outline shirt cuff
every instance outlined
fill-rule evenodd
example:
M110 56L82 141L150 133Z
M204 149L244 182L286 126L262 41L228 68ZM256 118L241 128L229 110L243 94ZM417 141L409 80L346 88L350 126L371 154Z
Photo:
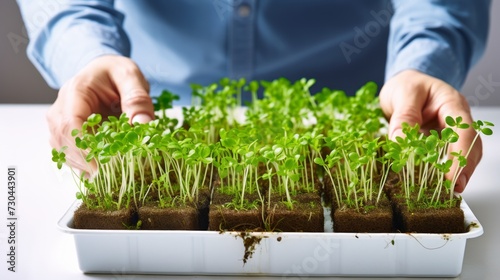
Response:
M36 46L36 44L29 46L34 49L28 51L33 61L36 61L36 66L43 69L41 73L51 87L55 88L59 88L68 80L78 73L84 66L97 57L105 55L115 55L130 56L130 45L128 39L121 34L114 33L109 30L103 29L96 26L81 24L83 25L74 25L59 36L46 42L49 46ZM40 53L39 50L45 51L47 53Z
M422 38L413 41L399 51L394 60L386 69L386 81L403 70L413 69L427 74L446 82L459 91L464 82L466 75L465 68L464 70L451 48L442 42L438 42L434 40L426 38Z

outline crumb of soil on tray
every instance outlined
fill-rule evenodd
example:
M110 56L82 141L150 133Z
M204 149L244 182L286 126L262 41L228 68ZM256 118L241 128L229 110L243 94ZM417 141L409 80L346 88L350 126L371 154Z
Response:
M244 264L250 259L255 251L256 245L258 245L264 236L253 236L246 232L242 232L238 235L242 238L245 250L244 256L243 259Z

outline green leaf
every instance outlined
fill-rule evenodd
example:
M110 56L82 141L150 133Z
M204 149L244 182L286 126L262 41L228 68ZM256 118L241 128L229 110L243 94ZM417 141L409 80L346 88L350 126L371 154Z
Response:
M128 123L122 123L120 127L120 130L123 131L129 131L131 129L131 125L127 122Z
M111 115L107 117L109 122L114 123L118 122L118 118L117 118L114 116Z
M351 161L356 162L359 160L359 155L357 153L353 152L350 152L348 156Z
M143 144L143 145L147 143L151 138L150 136L146 136L142 139L141 144Z
M285 165L285 168L289 170L296 169L298 168L298 164L297 163L294 159L288 158L285 162L284 167Z
M458 141L459 137L459 135L452 129L448 127L444 129L443 128L441 135L442 140L447 142L454 143Z
M462 123L458 125L457 124L457 128L464 129L466 129L470 127L470 125L466 123Z
M392 164L391 169L393 172L398 173L401 171L404 165L395 162L395 163Z
M249 90L252 92L257 92L259 87L259 83L256 81L251 81L249 85Z
M455 119L454 118L450 116L446 116L445 120L446 124L452 127L455 127L456 125Z
M423 160L427 162L431 162L432 163L437 162L438 158L438 153L436 151L432 151L426 156L425 156Z
M481 131L483 134L488 136L493 134L493 131L489 128L482 128Z
M83 198L83 194L81 192L77 192L76 195L76 199L81 200Z
M491 122L487 121L483 121L486 126L493 126L495 125Z
M465 167L467 164L467 158L464 156L459 156L458 159L460 168L461 167Z
M458 141L459 137L460 136L456 133L454 133L448 138L450 139L448 139L450 143L456 143Z
M89 126L93 127L94 126L100 123L102 119L102 116L99 114L94 113L89 116L87 120Z
M444 169L443 171L446 173L449 172L450 169L453 163L453 161L452 160L448 160L443 163Z
M206 164L212 163L214 160L212 157L207 157L203 159L203 162Z
M415 149L415 153L418 155L422 156L426 154L427 152L427 150L422 147L418 147L416 148Z
M319 165L323 165L321 166L325 165L324 160L322 158L318 157L316 157L315 159L314 157L314 162Z
M221 79L220 79L219 83L222 87L229 86L230 82L230 79L226 77L225 77Z
M109 150L110 154L114 155L115 154L120 150L123 144L121 142L115 141L117 142L114 142L110 145Z
M436 148L438 144L438 137L437 139L436 135L429 135L425 140L425 148L428 150L432 150Z
M235 148L237 144L236 140L235 140L231 138L227 138L225 139L221 139L221 144L225 147L230 149L234 149Z
M172 151L172 156L174 159L178 159L183 158L183 154L182 153L178 151L174 151L173 153Z
M139 139L139 135L133 131L128 132L125 136L125 139L123 139L127 142L132 143L136 143Z
M106 155L100 155L99 154L98 159L101 164L105 164L109 162L111 159L111 157Z
M296 173L292 174L288 177L293 181L296 182L300 180L300 174Z
M206 146L204 146L203 148L202 146L200 153L200 157L205 158L206 158L210 156L211 151L210 147Z

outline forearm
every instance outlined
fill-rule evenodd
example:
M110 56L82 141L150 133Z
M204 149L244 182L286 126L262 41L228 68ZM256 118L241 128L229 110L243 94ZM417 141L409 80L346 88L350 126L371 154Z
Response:
M30 59L51 87L58 88L96 57L108 54L130 56L130 46L128 38L122 28L123 15L116 11L113 7L113 1L75 1L67 0L49 1L17 0L30 38L27 52Z
M484 51L488 32L490 0L450 0L446 1L400 0L393 0L395 12L391 22L391 29L388 46L388 55L386 71L386 81L403 70L414 69L438 78L448 83L457 89L461 87L469 70L479 59Z

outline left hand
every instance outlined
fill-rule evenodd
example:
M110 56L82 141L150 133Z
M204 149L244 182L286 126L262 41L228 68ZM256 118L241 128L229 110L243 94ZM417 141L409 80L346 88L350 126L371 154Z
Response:
M126 113L132 123L137 122L144 123L154 119L154 110L152 101L149 95L149 85L139 68L130 58L115 55L104 55L96 58L85 66L72 78L65 83L59 91L57 99L47 112L47 120L50 133L50 145L59 151L64 146L68 147L66 152L67 165L91 175L97 170L96 161L86 162L85 157L85 152L78 149L75 144L75 139L71 134L73 129L81 129L83 124L92 113L100 113L104 119L111 115L119 117L122 112Z
M389 137L394 140L396 136L404 136L401 129L401 125L404 121L413 126L417 122L424 132L433 129L439 131L446 127L445 117L450 116L455 118L459 116L463 117L463 122L471 124L473 120L469 105L464 96L447 83L441 80L415 70L405 70L390 78L382 88L379 96L381 107L386 117L389 121ZM463 170L458 178L455 187L455 191L460 193L463 192L467 184L482 156L482 143L479 137L467 159L467 165ZM462 150L463 154L467 152L472 143L476 133L472 128L458 130L459 140L450 146L451 151L458 151ZM454 173L458 166L455 162L450 171L445 178L451 180Z

